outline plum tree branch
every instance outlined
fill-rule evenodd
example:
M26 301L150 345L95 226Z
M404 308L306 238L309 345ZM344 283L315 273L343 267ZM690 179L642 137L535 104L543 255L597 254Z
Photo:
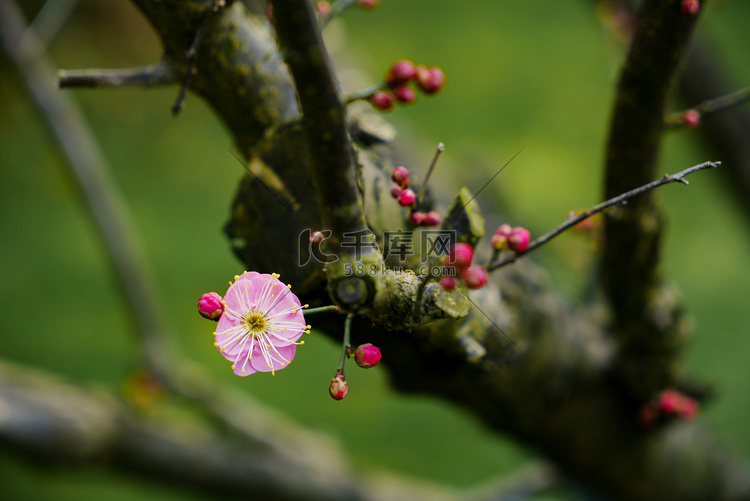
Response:
M619 195L586 210L573 217L568 218L556 228L534 240L521 252L514 252L502 259L490 263L487 267L487 271L490 272L516 262L517 260L543 245L570 228L596 214L616 205L621 204L630 199L641 194L664 185L677 182L684 184L689 184L685 177L700 170L718 167L722 162L704 162L672 175L667 174L662 178Z
M643 400L674 381L676 366L674 360L682 344L686 327L676 303L666 299L671 295L663 286L659 270L662 232L661 212L653 191L649 192L622 208L605 213L605 243L601 263L601 284L612 313L611 323L612 335L621 348L616 370L620 382L636 400ZM643 0L637 14L638 26L620 75L611 121L606 153L605 180L605 198L610 198L648 182L655 177L661 141L666 127L664 121L679 73L681 63L698 16L682 15L679 0Z

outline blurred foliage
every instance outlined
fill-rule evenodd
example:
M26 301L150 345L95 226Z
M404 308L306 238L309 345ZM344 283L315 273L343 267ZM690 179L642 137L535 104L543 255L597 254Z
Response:
M349 370L350 394L344 402L334 402L326 395L340 349L314 332L289 368L274 377L264 374L238 379L212 347L211 327L194 312L198 296L209 289L224 293L227 281L242 271L221 231L233 192L244 170L226 149L234 145L219 121L193 94L176 120L169 112L178 88L70 91L89 119L141 231L180 350L211 372L218 384L238 386L308 427L337 436L359 464L460 487L476 485L511 472L534 457L512 442L490 433L471 417L439 401L393 393L380 370ZM442 66L449 79L444 93L388 114L402 133L396 147L427 164L438 140L449 147L437 173L477 190L522 146L525 150L478 198L487 211L502 207L514 220L539 234L559 223L569 211L599 202L603 151L617 67L622 49L598 19L592 2L474 2L470 5L442 0L384 0L375 12L351 11L331 27L331 40L344 37L364 70L379 78L392 60L402 57ZM99 239L65 169L64 160L25 95L19 78L6 59L0 59L0 148L4 158L0 176L0 265L2 272L0 299L7 309L1 324L0 351L2 358L43 368L85 385L118 391L125 377L139 366L133 330ZM665 273L683 293L684 303L695 319L696 334L686 354L689 371L716 385L718 397L701 417L737 452L750 457L750 429L746 426L750 319L745 304L750 291L750 241L746 217L726 194L720 174L710 171L692 177L690 187L670 186L662 189L669 225L665 246ZM158 40L128 2L84 0L50 49L50 56L60 68L135 66L155 62L160 56ZM0 450L0 483L6 499L77 499L85 494L102 500L159 499L197 500L205 497L98 470L47 472ZM737 85L746 85L750 78L746 50L750 36L743 23L750 17L750 3L727 0L711 4L699 30L716 50ZM551 269L551 280L574 299L586 287L585 278L595 260L589 243L568 234L534 256ZM700 147L700 130L671 133L664 149L662 171L671 173L718 156ZM23 3L29 17L39 8L42 0ZM417 174L423 165L408 165Z

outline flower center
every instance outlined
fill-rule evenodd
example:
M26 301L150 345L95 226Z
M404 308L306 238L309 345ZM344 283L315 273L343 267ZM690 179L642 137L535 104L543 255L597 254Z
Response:
M256 333L260 333L266 330L267 324L267 319L265 315L261 312L257 311L250 311L245 317L244 322L249 331L254 334Z

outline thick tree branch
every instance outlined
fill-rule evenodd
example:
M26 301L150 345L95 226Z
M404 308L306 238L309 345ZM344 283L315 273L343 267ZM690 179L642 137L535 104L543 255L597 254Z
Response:
M645 399L674 380L674 356L678 352L685 334L681 316L675 304L664 302L666 291L662 291L659 269L662 224L660 211L653 192L633 200L628 206L605 214L605 245L601 266L604 292L612 310L612 334L622 347L617 372L625 388L638 400ZM606 161L605 199L611 198L649 181L655 177L660 145L665 128L664 121L679 73L679 68L697 16L690 17L682 14L679 0L644 0L638 13L638 27L620 76L614 110L611 120Z
M42 373L0 362L0 442L44 463L71 467L91 465L108 466L189 488L202 490L213 496L224 495L279 501L375 501L446 500L457 498L448 491L420 487L383 475L358 474L348 469L338 448L328 441L298 429L256 404L236 408L237 419L263 425L253 430L254 441L238 440L235 436L218 436L211 427L194 421L188 427L172 422L168 425L150 423L134 415L111 398L92 391L80 390Z
M333 232L326 242L327 248L337 256L337 260L329 262L326 273L329 283L329 291L334 302L347 309L364 312L370 309L380 282L370 274L348 278L347 265L350 270L362 266L367 270L372 265L380 268L382 256L370 242L370 235L364 216L362 197L359 187L353 146L346 127L345 110L312 5L308 0L273 0L276 30L297 88L297 93L303 114L302 125L310 158L313 183L317 195L324 228ZM343 240L358 238L356 245L345 247Z

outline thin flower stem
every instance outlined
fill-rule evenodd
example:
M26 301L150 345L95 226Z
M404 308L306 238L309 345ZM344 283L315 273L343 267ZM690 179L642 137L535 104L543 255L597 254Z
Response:
M741 104L750 100L750 86L711 100L705 101L690 109L698 112L703 117ZM683 125L679 118L685 111L671 114L667 121L667 126L676 127Z
M331 306L326 306L308 309L305 309L304 312L305 315L312 315L321 313L332 312L341 313L341 309L335 305L329 305Z
M420 206L430 177L440 155L445 149L444 143L440 142L437 146L437 148L429 167L425 176L417 198L417 207Z
M347 95L343 98L344 105L348 105L356 101L368 99L371 96L376 92L386 87L385 81L377 84L362 90L351 93Z
M344 328L344 337L342 345L342 351L338 367L338 371L343 375L344 371L344 364L351 347L350 337L351 333L351 326L354 315L355 314L349 313L345 319Z
M516 260L548 242L552 239L571 227L601 211L625 201L633 197L669 183L678 182L685 184L689 184L684 177L697 171L709 168L717 168L722 162L712 162L708 161L691 167L673 175L666 175L660 179L639 187L615 197L584 211L576 216L568 219L556 228L535 240L522 252L515 252L511 255L500 261L494 262L487 266L487 271L490 272L515 262Z

